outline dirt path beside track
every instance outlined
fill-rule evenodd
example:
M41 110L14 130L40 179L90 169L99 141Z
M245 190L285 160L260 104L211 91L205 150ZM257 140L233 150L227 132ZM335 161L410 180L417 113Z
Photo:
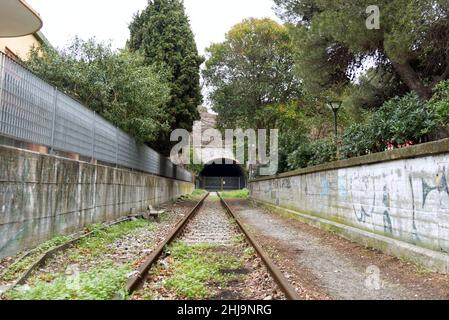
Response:
M229 204L240 216L253 233L257 236L264 248L270 252L288 278L297 288L304 299L385 300L449 299L449 276L429 272L421 269L410 263L404 262L375 250L368 249L335 235L310 226L296 219L282 216L267 209L253 204L245 200L228 200Z

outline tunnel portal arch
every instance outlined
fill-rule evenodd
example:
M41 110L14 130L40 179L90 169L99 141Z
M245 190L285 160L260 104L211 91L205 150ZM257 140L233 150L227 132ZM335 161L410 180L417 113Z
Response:
M223 159L215 159L206 164L197 179L197 188L204 189L211 192L233 190L240 190L246 188L247 184L247 177L246 170L239 164L235 160L222 158Z

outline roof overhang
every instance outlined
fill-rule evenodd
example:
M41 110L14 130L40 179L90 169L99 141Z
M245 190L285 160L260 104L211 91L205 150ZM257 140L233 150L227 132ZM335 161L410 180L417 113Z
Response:
M27 3L22 0L1 0L0 5L0 37L18 37L33 34L42 28L43 23L38 13L33 10Z

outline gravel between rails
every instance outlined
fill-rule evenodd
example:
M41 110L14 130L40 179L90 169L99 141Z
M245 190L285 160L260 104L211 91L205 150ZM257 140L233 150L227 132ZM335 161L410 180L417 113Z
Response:
M207 255L211 253L218 255L222 258L243 259L242 265L234 270L222 270L223 273L236 273L240 276L224 285L209 281L203 284L209 289L206 297L195 297L195 299L212 300L283 300L285 297L269 274L262 262L240 232L232 219L226 212L217 196L212 193L205 201L202 207L189 223L180 237L178 242L191 247L199 255ZM174 257L168 255L160 260L157 267L151 270L142 289L132 297L136 300L152 299L157 300L189 300L174 288L167 288L167 282L174 277L178 277L179 268ZM251 249L251 255L246 253Z
M197 215L189 222L180 238L181 241L189 245L221 245L225 246L229 245L233 245L233 241L239 234L230 218L223 209L222 205L215 195L211 194L209 199L207 199Z

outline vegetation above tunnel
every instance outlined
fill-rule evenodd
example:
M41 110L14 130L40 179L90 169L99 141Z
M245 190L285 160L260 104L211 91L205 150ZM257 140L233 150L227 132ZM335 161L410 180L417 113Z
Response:
M276 128L280 130L280 171L287 171L337 160L388 150L440 139L448 136L449 105L447 101L449 94L449 13L446 0L402 1L381 1L377 3L381 12L381 29L369 30L366 26L368 0L358 2L310 0L275 0L276 11L285 24L281 25L268 19L253 19L245 20L231 29L222 43L213 44L208 50L208 57L203 75L211 89L209 97L218 113L218 126L223 129L238 125L246 128L263 129ZM334 140L332 115L327 106L329 100L343 101L343 107L339 114L338 141Z

